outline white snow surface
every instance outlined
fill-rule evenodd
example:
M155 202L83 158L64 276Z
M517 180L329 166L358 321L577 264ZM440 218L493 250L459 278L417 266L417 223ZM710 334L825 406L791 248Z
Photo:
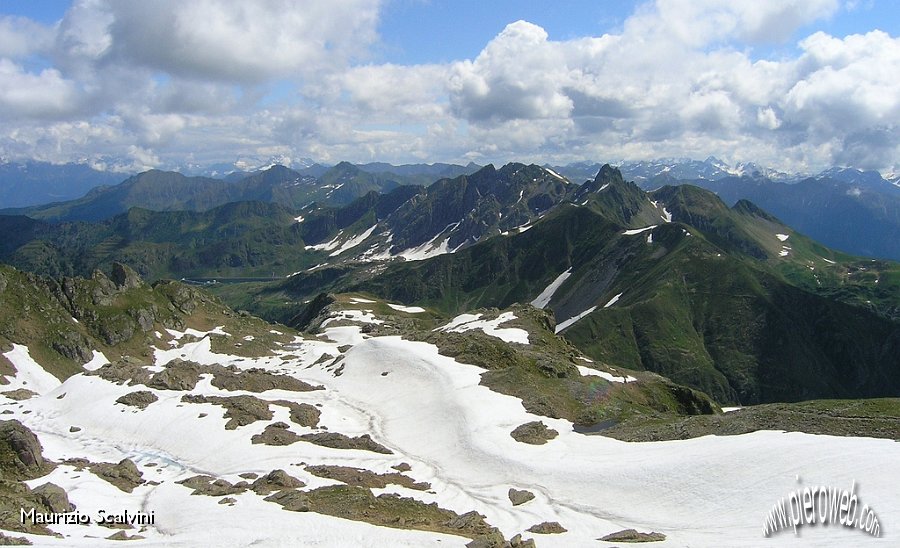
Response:
M331 251L339 246L340 244L341 235L343 234L343 230L340 230L335 237L331 241L320 244L304 246L306 250Z
M438 331L460 333L476 329L482 330L486 334L498 338L507 342L513 342L523 344L529 344L528 332L520 328L499 328L499 325L517 318L512 312L504 312L493 320L480 320L482 314L463 314L456 317L446 325L437 328L433 331Z
M789 236L790 235L777 233L776 236L781 242L788 240Z
M558 324L555 329L555 333L559 333L565 329L572 325L584 317L595 311L598 307L594 306L586 310L573 317L566 320Z
M5 377L9 384L2 385L3 391L23 388L42 395L50 392L60 386L61 381L48 372L31 357L28 347L13 343L13 349L3 354L12 364L16 370L15 375Z
M336 250L329 254L330 257L335 257L355 247L364 241L370 236L377 226L378 225L374 225L361 234L347 240Z
M604 308L607 308L613 305L618 302L618 301L623 294L624 293L620 293L616 295L609 301L604 305Z
M249 439L274 421L284 421L296 433L315 431L290 422L287 408L271 404L273 419L225 431L222 406L181 402L182 392L116 384L94 376L76 375L34 398L19 402L0 396L0 408L13 412L4 416L21 421L39 437L45 457L57 462L75 456L106 463L132 458L149 483L127 494L89 472L60 464L51 474L28 482L33 488L50 480L64 488L79 511L93 515L100 509L155 512L156 524L139 533L147 538L129 543L138 546L462 546L469 540L456 536L375 526L313 513L288 512L249 491L235 496L235 506L217 504L221 497L196 496L176 482L201 473L237 482L241 473L282 469L315 488L336 483L312 475L297 463L350 465L383 474L402 461L411 464L410 478L431 483L431 492L420 492L391 486L377 492L399 493L461 513L476 510L508 538L542 521L559 521L569 532L556 535L523 534L543 547L606 546L595 539L626 528L666 533L668 539L653 546L892 546L897 544L890 519L900 515L899 474L900 445L892 440L827 436L765 431L736 436L711 436L679 441L632 443L574 432L571 422L528 414L519 399L497 393L480 384L483 369L438 354L436 346L395 337L363 337L358 326L327 327L327 338L301 339L258 359L212 353L209 336L156 354L156 366L163 367L173 357L188 356L198 362L266 369L326 387L312 392L270 391L253 395L267 401L284 400L321 405L321 426L351 436L367 433L394 452L390 455L361 451L332 449L302 442L283 447L251 444ZM766 514L775 502L799 487L824 485L848 490L855 481L860 504L868 504L882 521L883 537L877 540L842 526L803 527L798 538L789 529L765 540L761 530ZM102 539L113 532L101 526L50 525L65 538L14 533L42 546L119 545ZM519 425L539 420L560 434L540 447L516 442L508 434ZM17 377L47 375L18 344L4 355L16 365ZM142 411L115 403L117 397L146 388L160 398ZM536 499L513 508L506 495L510 487L532 491ZM233 395L203 378L191 394ZM336 377L322 356L342 356L343 373ZM450 323L460 326L479 320L471 316ZM344 353L337 348L343 344L355 345Z
M627 230L623 232L623 235L634 235L639 234L645 231L654 229L659 225L652 225L650 226L638 229L633 229Z
M558 289L572 273L572 268L570 267L551 282L530 304L535 307L543 309L547 306L555 293Z
M93 349L92 354L92 359L83 365L84 370L93 371L98 369L104 365L110 362L103 353ZM156 331L157 337L158 338L162 337L160 333Z
M424 308L416 306L408 306L390 303L386 303L388 307L398 311L414 314L426 312Z
M664 206L662 209L663 213L662 218L666 223L671 223L672 221L672 215Z
M607 372L601 371L589 367L577 365L577 368L582 376L597 376L611 382L624 383L638 381L635 377L628 375L621 375L617 376Z

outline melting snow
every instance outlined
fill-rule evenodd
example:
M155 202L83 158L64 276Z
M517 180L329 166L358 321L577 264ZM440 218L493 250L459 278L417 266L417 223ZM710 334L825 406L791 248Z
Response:
M341 247L329 255L331 257L335 257L352 248L360 244L368 238L375 229L377 225L373 225L363 233L344 242Z
M672 221L672 216L670 212L664 207L662 208L663 214L662 219L667 223L671 223Z
M3 354L15 367L16 371L15 376L5 376L10 383L2 387L7 388L15 389L24 388L39 394L45 394L60 386L61 382L54 376L48 372L31 357L27 346L13 344L13 349Z
M644 227L645 228L627 230L623 232L623 235L634 235L639 234L645 231L654 229L659 225L650 225L652 226Z
M355 297L351 297L350 299L351 303L356 304L372 304L376 302L376 301L368 299Z
M647 237L647 240L646 240L648 244L652 244L653 242L653 236L651 232Z
M825 261L830 264L836 264L835 261L830 260L826 258L821 258Z
M294 218L296 223L302 223L304 219L305 218L301 215Z
M624 383L637 381L637 378L627 375L616 376L606 372L601 371L584 366L577 365L577 367L582 376L597 376L611 382Z
M83 365L84 370L93 371L98 369L104 365L110 362L103 353L93 349L92 354L92 359ZM155 333L159 336L156 338L161 338L161 334L158 332Z
M781 242L788 240L789 236L790 235L784 234L779 234L781 233L775 235Z
M561 274L542 291L530 304L535 307L543 309L547 306L557 290L571 274L572 269L571 267Z
M615 295L611 300L604 305L604 308L607 308L615 304L619 300L623 293L618 293L620 294Z
M373 315L371 310L341 310L326 319L322 322L320 327L323 328L332 322L344 320L372 324L382 324L385 322L377 318Z
M336 248L340 245L340 238L344 230L340 230L333 240L325 243L308 246L304 246L306 250L330 251Z
M603 191L604 190L610 186L610 183L605 183L599 188L597 192Z
M387 303L387 306L395 310L408 313L421 313L425 312L425 308L414 306L407 306L389 303Z
M434 331L461 333L475 329L480 329L486 334L503 340L507 342L513 342L523 344L529 344L528 333L526 330L518 328L499 328L497 326L517 318L512 312L504 312L493 320L479 320L482 314L463 314L455 318L449 323L443 326L436 328Z
M555 333L559 333L565 329L572 325L584 317L595 311L598 307L594 306L590 308L573 317L558 324L555 329Z

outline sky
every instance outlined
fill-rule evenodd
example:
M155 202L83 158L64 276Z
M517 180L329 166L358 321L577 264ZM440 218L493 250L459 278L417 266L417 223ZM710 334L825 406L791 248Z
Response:
M892 0L556 0L454 0L190 0L0 1L0 157L9 160L77 161L116 170L171 169L220 163L250 165L270 159L369 162L543 163L606 162L674 157L702 159L712 155L732 164L749 161L788 172L814 172L835 165L900 173L900 12Z

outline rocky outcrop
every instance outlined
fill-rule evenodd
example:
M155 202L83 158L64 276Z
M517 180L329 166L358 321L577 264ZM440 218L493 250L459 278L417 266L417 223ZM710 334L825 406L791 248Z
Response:
M104 463L91 464L89 467L92 473L103 479L125 492L130 493L138 486L145 482L142 478L142 474L132 460L126 458L116 464Z
M142 410L144 409L152 403L156 402L158 398L154 393L145 390L143 391L137 391L129 393L118 398L115 402L125 405L136 407Z
M208 371L208 368L194 362L186 361L177 358L172 360L166 365L164 370L156 373L151 377L147 385L152 388L167 390L189 391L193 389L199 381L201 374Z
M508 494L509 499L514 507L526 503L535 498L535 495L529 491L525 490L518 490L510 487Z
M38 497L42 504L52 512L57 513L63 513L75 511L75 507L69 500L66 491L61 487L52 483L46 483L32 490L32 493Z
M542 522L531 527L526 531L539 534L559 534L564 533L568 531L557 522Z
M274 491L304 487L305 483L294 477L289 475L284 470L276 469L257 479L251 484L250 489L261 495L266 495Z
M384 488L389 484L397 485L416 490L426 491L432 487L428 482L418 482L406 475L399 473L378 474L368 470L346 466L318 465L316 466L308 466L305 470L316 476L340 481L348 485L370 488Z
M606 542L641 543L663 541L666 539L666 535L656 532L647 533L639 532L634 529L628 529L616 532L597 539Z
M251 443L256 444L263 444L275 446L284 446L292 444L300 440L300 436L289 430L289 425L283 422L277 422L267 426L262 433L251 436Z
M354 449L370 451L383 454L393 454L390 450L375 441L367 434L352 438L340 433L328 432L319 432L300 436L302 440L322 446L339 449Z
M517 441L524 443L535 445L542 445L558 436L558 432L546 426L543 422L537 421L533 421L519 426L510 433L511 437Z
M210 403L222 406L226 409L225 418L230 419L225 425L225 429L232 430L240 426L244 426L260 420L270 420L274 417L269 407L269 403L253 396L245 395L225 397L217 396L186 395L181 398L181 402L192 403Z
M274 404L288 407L290 411L290 420L299 425L311 428L317 427L321 413L315 406L309 404L292 402L284 400L273 401Z
M28 480L43 476L50 472L55 466L43 458L41 445L34 433L17 420L9 421L0 421L0 478L7 480Z
M325 389L323 387L310 385L291 376L275 374L259 368L240 370L234 366L215 368L212 385L220 389L232 391L243 390L257 393L275 389L301 392Z

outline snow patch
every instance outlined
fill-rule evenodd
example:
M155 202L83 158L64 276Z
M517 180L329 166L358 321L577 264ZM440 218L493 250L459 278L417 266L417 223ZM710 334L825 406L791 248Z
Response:
M571 267L563 272L540 293L530 304L535 307L543 309L547 306L557 290L571 274L572 269Z
M479 320L482 314L461 314L445 325L437 328L433 331L460 333L476 329L480 329L486 334L500 339L506 342L513 342L523 344L529 344L528 333L526 330L518 328L500 328L497 326L517 318L512 312L504 312L493 320Z
M611 382L624 383L638 381L635 377L627 375L616 376L612 374L594 369L585 366L577 365L577 367L582 376L597 376Z
M407 306L389 303L387 303L387 306L395 310L408 313L421 313L425 312L425 308L414 306Z
M340 240L343 230L340 230L335 238L328 242L309 246L305 246L305 250L327 251L331 251L336 248L340 245Z
M604 308L607 308L613 305L618 302L623 293L618 293L620 294L615 295L611 300L604 305Z
M562 322L557 325L554 332L558 334L562 331L575 323L584 317L594 312L598 307L594 306L571 318Z
M83 365L84 370L93 371L98 369L104 365L110 363L110 362L103 353L96 350L92 350L93 358Z
M377 226L378 225L373 225L363 233L350 239L343 243L343 245L328 256L335 257L360 244L370 236Z
M638 229L625 230L622 235L634 235L639 234L648 230L656 229L655 228L659 225L652 225L650 226Z
M30 356L29 347L13 343L13 349L3 354L13 365L16 370L15 376L5 376L9 384L3 386L4 390L8 388L13 389L24 388L42 395L52 391L62 384L57 378L48 372Z
M776 236L781 242L784 242L788 240L789 236L790 235L778 233Z

